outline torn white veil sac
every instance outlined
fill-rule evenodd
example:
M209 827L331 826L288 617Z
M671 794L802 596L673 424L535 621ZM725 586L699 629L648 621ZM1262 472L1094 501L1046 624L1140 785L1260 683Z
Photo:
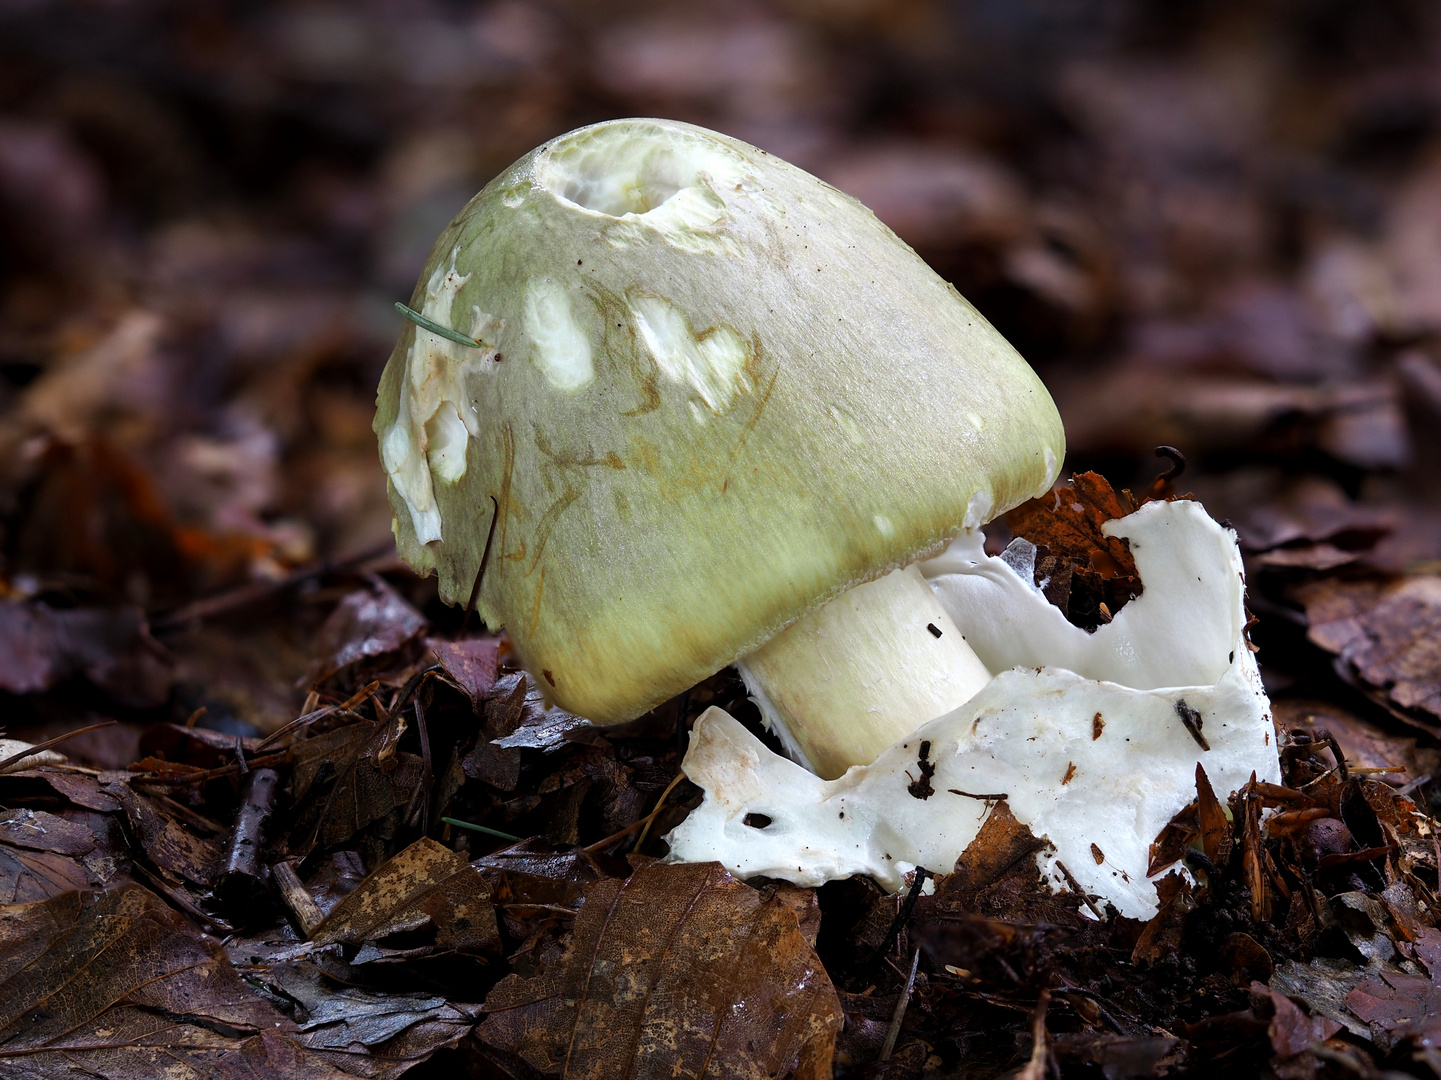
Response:
M896 891L915 867L947 873L977 833L997 795L1004 795L1014 816L1050 845L1036 857L1041 871L1058 891L1067 888L1061 862L1085 892L1106 899L1125 917L1148 919L1158 911L1156 888L1146 875L1152 839L1194 796L1198 762L1222 798L1251 780L1281 781L1269 704L1245 633L1244 576L1234 534L1213 521L1197 502L1151 502L1102 528L1128 540L1145 591L1092 634L1073 625L1037 589L1027 568L1027 542L1019 541L1001 558L986 557L978 529L969 531L920 568L977 655L996 676L962 707L931 721L866 765L828 782L773 752L724 711L713 707L696 721L683 770L705 793L704 802L667 836L673 861L719 861L739 877L769 876L808 886L861 873Z

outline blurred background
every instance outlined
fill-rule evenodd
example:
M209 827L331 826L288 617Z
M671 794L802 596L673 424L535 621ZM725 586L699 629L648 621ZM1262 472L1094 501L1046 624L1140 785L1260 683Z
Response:
M553 134L608 117L649 114L691 120L758 144L859 197L971 299L1032 362L1055 394L1069 431L1069 469L1094 469L1140 492L1162 467L1152 448L1170 443L1190 462L1178 484L1242 531L1268 682L1278 694L1316 690L1315 659L1303 642L1319 583L1438 569L1441 530L1441 6L1429 0L728 0L724 2L372 0L300 2L5 0L0 5L0 590L0 690L32 733L82 713L181 716L204 704L211 726L269 730L290 719L328 593L302 570L324 559L388 570L389 512L370 426L376 382L400 327L392 302L408 297L436 233L495 172ZM264 619L234 597L261 596L270 581L298 589L317 614ZM1441 718L1439 699L1384 707L1422 728ZM194 602L217 593L229 618L199 619ZM62 709L50 691L81 683Z

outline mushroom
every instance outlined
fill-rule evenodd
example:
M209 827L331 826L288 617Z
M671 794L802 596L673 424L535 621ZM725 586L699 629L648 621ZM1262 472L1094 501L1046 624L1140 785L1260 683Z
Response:
M970 699L991 677L914 563L962 531L1051 488L1064 453L1061 421L1042 382L984 318L856 200L757 148L695 126L664 120L616 120L577 130L541 146L498 176L459 213L437 242L412 298L415 322L404 330L382 378L375 422L401 556L420 572L436 571L443 600L475 604L488 625L506 627L517 653L551 700L598 724L630 720L733 662L792 755L822 777L836 777Z

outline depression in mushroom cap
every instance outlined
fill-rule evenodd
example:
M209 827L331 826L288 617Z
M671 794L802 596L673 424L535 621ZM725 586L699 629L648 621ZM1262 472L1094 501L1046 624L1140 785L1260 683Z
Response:
M1065 451L1060 420L1047 391L1026 363L980 315L862 205L806 173L738 140L670 120L619 120L579 129L539 147L488 184L439 237L410 304L429 325L405 326L381 382L375 426L389 481L399 553L419 571L437 573L442 598L464 604L475 590L480 616L508 632L518 654L555 702L597 723L628 721L736 660L802 758L826 776L872 758L919 722L958 706L990 678L912 565L972 523L1049 489Z

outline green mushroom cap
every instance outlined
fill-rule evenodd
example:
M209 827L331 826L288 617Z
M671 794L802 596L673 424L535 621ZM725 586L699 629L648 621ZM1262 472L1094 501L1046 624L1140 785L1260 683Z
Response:
M732 138L677 121L634 119L601 123L563 135L519 160L470 201L437 241L410 304L426 318L477 343L472 347L408 322L383 373L375 419L401 556L420 573L436 571L445 601L468 602L494 520L493 540L476 606L488 625L506 628L521 658L557 703L598 723L629 720L711 674L836 594L902 566L960 531L1050 489L1065 451L1061 421L1048 392L1023 359L975 309L860 203L796 167Z

